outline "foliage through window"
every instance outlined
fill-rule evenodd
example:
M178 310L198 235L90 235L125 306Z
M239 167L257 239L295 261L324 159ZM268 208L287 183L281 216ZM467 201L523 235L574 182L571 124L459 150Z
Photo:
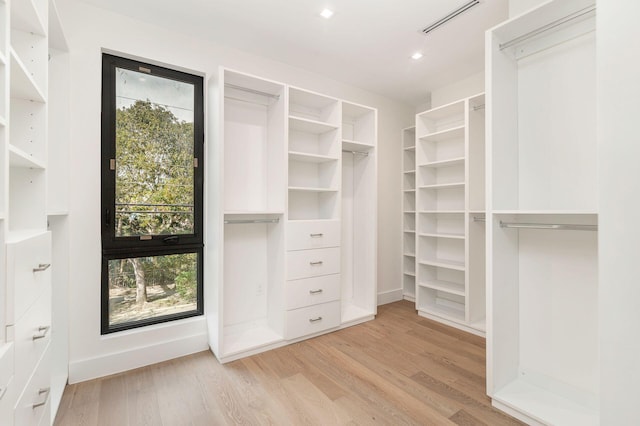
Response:
M149 324L202 314L202 205L203 177L202 169L203 133L203 77L105 54L103 58L102 131L102 244L103 248L102 275L102 332L106 333Z

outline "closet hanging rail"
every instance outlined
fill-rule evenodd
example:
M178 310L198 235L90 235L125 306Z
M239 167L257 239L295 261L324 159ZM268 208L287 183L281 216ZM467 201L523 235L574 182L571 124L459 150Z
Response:
M342 152L346 153L350 153L354 155L358 155L367 156L370 154L367 152L358 151L346 150L342 150Z
M593 231L597 231L599 226L595 225L590 225L568 224L557 224L535 223L524 223L506 222L500 221L500 226L503 228L515 228L538 229L563 230L572 230Z
M552 22L511 40L499 45L499 49L503 50L523 42L531 38L544 33L571 21L592 13L596 10L596 4L592 5Z
M253 94L255 94L272 98L276 99L280 99L280 95L265 92L253 89L235 85L230 83L225 83L225 87L242 91Z
M275 219L234 219L224 220L225 225L226 224L246 224L267 223L279 223L279 219L277 218Z
M486 222L486 218L484 217L482 217L474 216L473 219L474 222Z

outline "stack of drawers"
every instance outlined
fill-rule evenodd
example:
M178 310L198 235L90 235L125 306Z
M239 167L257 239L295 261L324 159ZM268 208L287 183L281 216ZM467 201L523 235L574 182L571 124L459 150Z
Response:
M51 235L48 231L7 240L6 262L7 280L7 344L4 350L0 349L0 394L4 394L0 400L0 425L47 425L51 423L49 398L51 377L50 368L51 314Z
M340 243L341 237L340 220L321 220L319 221L290 221L287 231L287 280L285 290L285 339L290 340L338 327L341 320Z

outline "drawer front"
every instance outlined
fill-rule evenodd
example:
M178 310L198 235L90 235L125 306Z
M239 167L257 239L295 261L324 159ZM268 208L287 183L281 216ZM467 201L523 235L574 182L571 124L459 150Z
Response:
M312 222L289 222L287 225L287 250L297 250L321 248L332 247L336 247L340 246L341 236L340 221L314 221Z
M286 282L285 298L286 296L286 310L294 309L332 301L340 299L340 274L333 274L324 276L290 281Z
M7 244L7 288L8 294L7 325L13 325L25 314L28 309L50 283L51 279L50 267L51 263L51 232L44 232L31 238Z
M51 339L51 291L49 287L36 302L18 322L15 326L15 353L16 357L15 370L15 383L20 390L24 386Z
M24 391L16 404L14 413L15 425L27 426L38 426L42 418L46 411L50 411L50 377L51 373L50 362L50 351L48 350L40 361L31 379L27 384Z
M324 249L306 250L287 252L287 280L293 280L331 274L336 274L340 272L340 248L328 248Z
M13 382L14 364L14 346L12 342L7 344L3 344L0 348L0 425L9 425L13 424L13 410L15 394L15 386Z
M334 301L308 307L287 311L286 316L285 335L288 340L338 327L340 325L341 309L341 301Z

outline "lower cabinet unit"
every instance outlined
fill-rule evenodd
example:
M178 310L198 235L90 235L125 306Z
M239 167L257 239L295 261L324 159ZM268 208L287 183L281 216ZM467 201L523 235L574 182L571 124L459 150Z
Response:
M34 372L24 389L15 407L14 415L15 425L24 426L37 425L42 424L43 415L49 418L50 408L50 401L49 397L50 393L51 368L50 361L50 351L47 349L41 359L40 359Z
M11 424L11 420L13 416L13 395L15 392L15 385L13 381L14 365L14 346L12 342L9 342L0 347L0 424L5 425Z
M209 82L211 91L210 122L217 122L214 147L208 151L209 170L215 170L214 183L208 187L208 217L213 225L207 228L205 276L213 281L205 294L210 349L221 362L228 362L313 336L373 319L376 313L376 258L377 110L285 84L221 67L218 77Z

